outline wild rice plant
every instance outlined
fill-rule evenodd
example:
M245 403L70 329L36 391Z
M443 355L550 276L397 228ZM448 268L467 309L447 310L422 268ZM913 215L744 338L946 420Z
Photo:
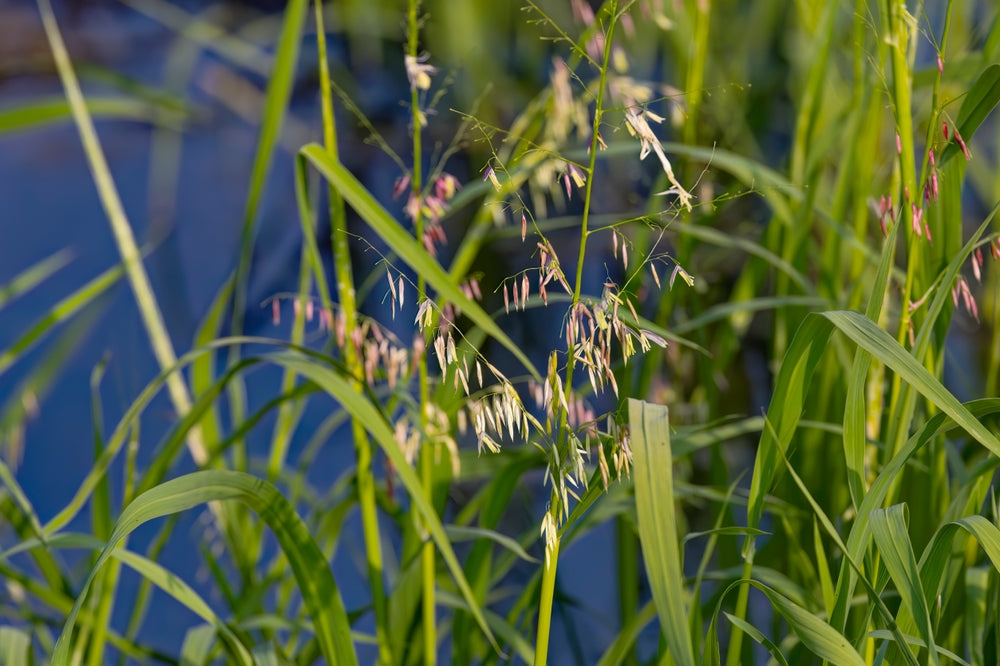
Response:
M404 10L292 0L271 30L274 52L263 52L249 37L157 0L127 1L232 68L266 73L267 82L235 266L207 312L191 350L176 354L91 118L129 106L97 103L83 93L49 0L37 2L68 104L55 115L76 124L122 263L65 297L0 355L0 376L64 320L75 322L13 396L36 395L61 367L101 293L125 276L160 369L107 433L100 422L103 365L93 369L94 464L63 511L44 521L16 479L27 412L24 399L3 411L0 507L8 524L0 554L4 599L1 662L312 663L561 662L606 663L994 663L997 657L999 534L992 481L998 455L996 373L1000 360L997 295L996 171L987 129L1000 95L1000 18L981 34L986 4L877 2L759 3L723 8L709 1L529 2L513 17L498 3L477 14L461 3L409 0ZM304 44L315 54L322 139L294 146L294 184L301 235L297 293L267 300L276 320L293 315L288 340L244 335L256 231L268 171L288 134L288 106ZM357 81L329 55L331 33L354 55L374 50L362 34L391 33L402 15L405 28L394 57L407 82L405 150L382 135L356 99ZM497 54L510 38L548 81L524 98L494 61L469 59L475 84L458 84L442 54L477 48ZM977 399L962 403L946 377L955 329L971 317L985 338ZM187 536L174 528L179 513L206 505L200 552L210 582L183 580L157 561L162 548ZM392 203L346 166L345 128L357 124L397 167ZM151 648L157 595L169 595L200 619L171 654ZM617 571L593 570L581 581L559 565L614 523ZM572 613L596 578L614 579L619 623L600 644L585 634L609 612ZM345 604L345 573L334 562L358 510L365 601ZM148 407L165 387L176 417L147 466L136 456ZM322 447L348 447L355 463L329 488L314 488L309 471ZM58 255L22 270L0 294L0 305L28 293L68 260ZM20 131L53 117L51 104L0 111L0 128ZM261 404L247 398L252 368L279 367L283 375ZM160 530L144 553L129 547L133 531L154 519ZM320 403L331 413L316 432L304 432L306 405ZM516 248L513 269L499 272L483 261L500 248ZM263 459L247 443L268 416L274 423ZM543 348L532 349L512 331L541 321ZM329 228L333 273L328 276L318 233ZM123 564L144 582L124 599ZM388 306L372 313L362 305L371 293ZM124 483L107 474L124 457ZM85 550L82 567L64 549ZM310 439L296 459L293 439Z

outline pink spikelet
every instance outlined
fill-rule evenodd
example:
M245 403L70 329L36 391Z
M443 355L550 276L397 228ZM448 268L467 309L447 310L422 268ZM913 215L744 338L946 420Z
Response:
M964 140L956 128L954 132L955 139L958 142L967 161L971 161L972 157L970 152Z

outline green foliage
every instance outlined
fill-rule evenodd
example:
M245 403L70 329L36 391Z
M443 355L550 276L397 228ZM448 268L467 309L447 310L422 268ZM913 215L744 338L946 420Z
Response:
M524 3L367 2L289 2L281 15L228 25L219 14L190 15L164 0L125 0L176 34L170 93L73 61L48 0L37 3L66 100L43 98L0 109L0 138L73 121L122 262L62 296L0 353L0 380L17 365L23 378L0 412L0 663L104 664L112 659L185 663L355 663L371 654L379 664L546 662L556 645L586 663L754 664L989 663L1000 651L1000 517L993 478L1000 459L1000 399L959 400L956 375L971 395L991 395L1000 358L1000 257L995 112L1000 96L1000 18L988 3L945 3L938 13L902 0L809 3L622 0ZM252 72L266 78L233 269L202 318L192 348L176 354L93 119L143 121L173 139L202 116L183 92L203 50L227 73ZM45 524L16 476L34 400L43 400L80 338L99 321L104 295L124 276L159 369L107 431L103 361L92 374L94 462L60 512ZM264 189L279 150L290 155L301 238L296 293L272 297L276 313L291 302L295 316L287 340L242 335ZM405 142L368 117L357 72L376 67L404 76ZM167 594L197 618L173 653L161 654L148 645L154 595ZM64 251L18 271L0 290L0 310L34 292L74 258ZM617 572L592 569L582 581L561 565L612 524L616 534ZM613 613L584 607L593 578L615 580L620 623L606 644L595 646L588 629ZM301 72L315 70L323 125L305 134L288 105ZM135 447L164 388L177 415L149 463L140 464ZM401 205L384 202L351 166L380 150L388 156ZM310 470L321 447L352 449L355 463L328 488L314 488ZM200 552L206 580L183 580L157 561L167 543ZM260 401L247 400L247 372L268 364L283 374ZM369 596L348 608L340 596L352 553ZM175 530L179 514L206 504L204 537ZM147 522L159 530L143 554L129 548L129 536ZM970 348L983 377L949 357L955 344ZM263 455L246 444L263 423L273 423ZM328 276L317 231L329 228L334 272ZM315 431L302 418L308 403L330 414ZM122 564L143 580L137 593L126 597ZM358 513L360 553L344 527ZM352 264L352 249L380 255L376 262ZM327 56L334 37L353 67ZM84 93L93 78L111 83L111 92ZM383 297L384 309L364 311L368 294ZM130 609L126 626L113 620L115 607Z

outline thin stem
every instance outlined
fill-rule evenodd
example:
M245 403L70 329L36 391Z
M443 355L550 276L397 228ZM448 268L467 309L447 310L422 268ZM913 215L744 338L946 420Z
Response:
M734 626L731 635L727 653L726 666L740 666L741 662L743 634L745 633ZM745 584L740 586L734 611L734 616L747 621L749 591L750 585ZM752 576L753 564L753 553L751 553L744 562L742 577L749 580Z
M604 42L603 58L599 73L599 78L590 145L576 271L570 313L580 301L587 244L590 232L589 226L597 153L599 147L598 138L604 110L604 99L614 30L618 17L618 0L612 0L609 10L610 18ZM546 546L546 552L539 609L534 662L535 666L542 666L546 664L559 550L559 539L556 535ZM560 471L556 469L551 471L554 485L548 510L555 519L563 516L567 510L558 487L562 482L559 478ZM563 390L568 393L572 391L573 380L575 343L570 339L567 343L567 354ZM563 409L560 414L558 434L554 446L566 449L569 436L568 414ZM557 453L560 460L565 458L561 451ZM568 394L566 402L571 402Z
M906 225L903 230L907 239L907 264L905 281L903 288L897 341L904 345L913 322L911 313L908 306L914 292L916 273L921 261L922 239L912 231L913 211L911 203L921 201L917 186L913 134L909 62L907 52L908 30L905 18L905 4L899 0L886 0L886 9L888 22L890 54L893 75L892 92L899 151L899 164L902 182L902 213L897 223ZM906 425L897 422L890 425L886 460L891 459L905 435ZM896 376L893 380L889 414L898 414L901 386L900 378Z
M436 663L437 651L436 619L436 567L433 541L427 540L422 548L421 559L422 613L423 663L431 665ZM422 152L422 115L420 107L420 89L415 81L411 81L411 114L413 155L411 177L411 195L420 203L423 187ZM426 437L422 443L419 461L419 471L424 491L430 499L433 494L433 472L436 445ZM429 381L426 354L421 354L418 360L418 383L421 432L426 433L428 424L428 413L427 408L430 403ZM419 55L419 10L420 0L408 0L408 57L415 63ZM422 207L419 203L414 208L414 233L418 241L422 240L425 234ZM423 275L417 274L417 302L422 303L426 297L426 280ZM417 334L426 337L423 330Z
M551 548L547 547L541 583L541 594L539 604L540 609L536 639L534 662L534 666L545 666L547 659L547 651L551 627L551 611L553 603L560 538L556 537ZM558 493L553 491L553 500ZM541 611L548 608L548 612Z

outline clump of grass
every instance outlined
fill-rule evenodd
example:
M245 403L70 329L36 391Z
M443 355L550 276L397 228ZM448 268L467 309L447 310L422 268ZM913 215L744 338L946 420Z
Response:
M953 51L969 32L963 8L948 4L940 21L900 2L800 5L780 24L768 2L722 14L710 3L576 2L565 9L528 1L516 30L550 41L542 90L506 118L483 97L475 111L444 111L452 89L441 54L467 36L433 37L435 22L473 21L454 7L408 0L397 66L407 79L407 148L393 148L350 96L350 72L330 68L327 30L364 17L316 1L307 32L308 2L291 1L281 18L246 202L238 262L207 314L193 349L175 356L91 120L47 0L38 2L64 85L123 263L70 295L0 357L1 374L57 322L92 311L96 297L123 274L130 281L160 370L107 435L95 417L95 462L66 508L44 524L16 480L14 455L0 465L3 510L18 538L0 553L13 627L0 628L0 651L14 662L103 663L110 659L211 662L457 663L548 660L560 617L578 661L595 661L572 637L589 625L564 613L588 582L569 579L560 566L575 545L610 520L616 522L617 571L592 573L616 578L620 626L601 650L601 663L763 663L939 663L942 657L986 664L994 653L1000 541L991 477L1000 453L994 397L961 403L943 382L952 320L964 308L997 343L995 295L1000 241L991 227L997 206L980 184L997 169L979 156L975 141L1000 97L994 39L977 51ZM303 39L315 40L323 140L295 148L294 184L302 236L297 293L268 299L275 318L294 315L287 341L242 336L259 201L283 125ZM179 512L208 504L209 538L202 544L210 585L183 582L156 562ZM344 117L354 117L393 158L398 206L380 199L344 164ZM158 654L146 642L151 585L200 617L175 654ZM359 513L367 598L354 608L344 604L333 562L353 512ZM144 411L165 386L178 416L149 466L138 466L134 444ZM795 113L784 161L768 164L752 112L779 99ZM754 98L746 63L780 43L797 44L783 91L762 76L768 97ZM309 469L320 446L344 446L349 432L355 463L329 490L311 486ZM280 366L284 375L262 406L246 401L246 372L260 365ZM555 324L550 348L529 351L511 331L530 314ZM260 51L231 34L217 48L234 66L259 69ZM56 259L26 270L0 295L0 307L55 271ZM476 265L499 242L518 250L516 268L503 274ZM245 440L272 411L276 420L263 461L250 456ZM141 524L170 516L145 554L129 549L129 537ZM333 413L316 433L302 433L305 405L322 401ZM993 209L966 234L968 184ZM67 358L58 348L21 391L36 391ZM1 432L14 443L28 411L7 407ZM91 551L83 576L56 556L66 547ZM121 599L122 563L144 580L136 598ZM383 253L371 272L354 264L351 245ZM107 470L124 451L126 483L113 493ZM329 228L334 273L327 275L316 230ZM744 394L764 384L768 409L759 417ZM142 10L178 25L176 9L143 1ZM771 374L761 382L740 369L756 355ZM188 16L183 33L201 40L212 25ZM89 506L90 534L66 529ZM382 312L364 312L368 292L384 294ZM133 608L125 628L112 622L114 605ZM290 456L294 436L312 436L299 459ZM646 75L669 62L671 86ZM923 48L936 51L935 65L915 69ZM199 472L179 474L185 445ZM475 165L464 177L450 160L459 154ZM94 371L94 414L100 414L100 367ZM530 485L542 502L514 501ZM353 214L366 226L360 235L347 222ZM639 640L650 625L663 640ZM448 127L452 143L431 144Z

